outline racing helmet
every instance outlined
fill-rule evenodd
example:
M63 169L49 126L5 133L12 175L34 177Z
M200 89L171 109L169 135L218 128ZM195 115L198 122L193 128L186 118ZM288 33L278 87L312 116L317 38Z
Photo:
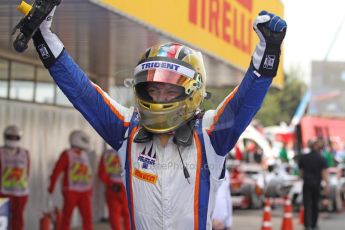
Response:
M72 148L79 148L83 150L88 150L90 147L90 139L89 137L84 131L80 130L74 130L76 131L72 131L69 138L70 144Z
M18 148L20 144L20 142L22 135L22 131L15 125L9 125L11 126L7 126L4 131L4 143L5 147L12 148Z
M207 95L205 90L206 80L206 73L201 53L179 43L167 43L158 45L147 49L140 59L134 71L134 89L137 105L139 112L141 125L148 131L152 133L166 133L174 130L186 123L194 117L198 110L203 100ZM154 101L147 91L147 86L151 83L171 84L181 89L182 94L171 100L162 102Z

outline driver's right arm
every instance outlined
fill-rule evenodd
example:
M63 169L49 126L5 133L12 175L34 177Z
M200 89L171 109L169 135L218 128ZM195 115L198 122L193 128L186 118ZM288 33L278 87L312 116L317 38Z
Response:
M50 29L52 18L55 8L48 17L44 20L34 36L33 35L34 44L43 63L57 84L76 109L78 109L86 119L104 139L108 143L117 151L121 146L134 109L129 109L122 106L112 99L98 86L90 81L86 75L74 61L64 48L63 44L60 40Z

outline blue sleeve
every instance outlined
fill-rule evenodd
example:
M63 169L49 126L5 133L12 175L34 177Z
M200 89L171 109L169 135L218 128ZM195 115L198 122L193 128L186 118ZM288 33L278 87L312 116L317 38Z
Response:
M208 130L208 132L213 148L218 155L225 156L233 148L241 134L249 124L261 106L264 98L272 81L272 77L258 76L254 73L254 69L251 66L246 73L244 78L239 86L229 95L225 99L218 107L214 115L212 124Z
M108 143L115 149L118 150L121 146L126 131L129 125L130 118L132 114L130 109L123 107L113 100L103 91L96 85L91 82L85 74L69 55L66 51L62 53L54 64L49 70L51 75L59 87L73 105L84 117L103 138Z

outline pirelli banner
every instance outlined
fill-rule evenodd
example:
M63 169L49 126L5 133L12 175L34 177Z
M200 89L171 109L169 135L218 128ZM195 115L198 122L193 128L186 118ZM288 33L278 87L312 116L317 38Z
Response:
M283 5L280 0L130 0L91 0L91 1L104 6L119 13L139 21L160 31L194 46L205 52L223 60L235 67L243 70L247 69L251 55L258 40L256 35L252 28L253 22L256 16L261 10L265 10L273 12L279 16L283 16ZM283 60L281 60L280 68L274 82L276 86L281 87L283 84L283 69L282 71Z

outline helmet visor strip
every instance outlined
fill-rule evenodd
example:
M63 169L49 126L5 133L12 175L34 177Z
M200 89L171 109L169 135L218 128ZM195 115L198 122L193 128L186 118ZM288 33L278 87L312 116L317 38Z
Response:
M149 70L141 72L135 76L135 84L137 84L147 82L155 82L166 83L184 87L186 86L187 82L191 80L190 78L183 76L185 75L181 75L178 73L172 72L168 70L162 69L151 69L153 70Z
M182 87L185 92L170 102L177 101L182 99L189 95L191 91L190 87L192 86L195 81L194 79L196 72L188 65L177 60L173 60L162 57L160 57L141 63L139 63L134 72L135 75L134 80L136 91L139 98L146 100L151 101L151 99L147 94L145 88L150 82L171 84L175 86Z
M134 71L134 76L135 76L141 72L149 70L155 70L159 69L164 70L168 70L171 72L178 73L176 74L182 75L188 78L193 79L196 73L192 68L181 62L180 64L177 60L171 60L163 58L159 58L158 60L154 59L141 63L138 64Z

